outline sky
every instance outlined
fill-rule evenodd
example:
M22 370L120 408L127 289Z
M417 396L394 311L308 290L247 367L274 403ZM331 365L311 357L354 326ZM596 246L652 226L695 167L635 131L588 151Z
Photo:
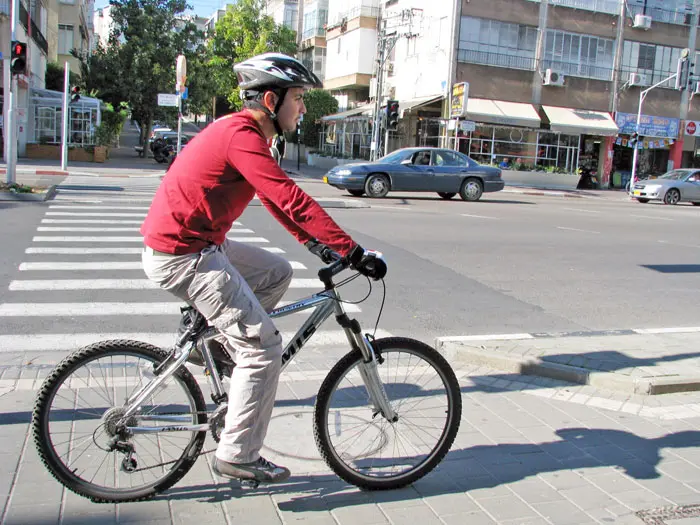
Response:
M222 0L187 0L187 3L193 7L193 11L196 15L207 18L212 15L217 8L221 8L231 1ZM101 8L109 5L109 0L95 0L95 9Z

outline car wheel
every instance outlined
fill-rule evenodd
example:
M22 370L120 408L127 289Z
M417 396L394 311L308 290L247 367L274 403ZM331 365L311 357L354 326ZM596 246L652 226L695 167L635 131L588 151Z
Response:
M364 194L364 190L347 190L349 194L356 197L360 197Z
M670 188L666 193L664 197L664 203L668 205L674 205L678 203L681 199L681 195L679 190L674 188Z
M381 198L386 196L389 192L390 186L388 178L382 174L370 174L366 180L365 185L365 192L369 197L376 198Z
M475 178L468 178L464 180L459 193L461 198L466 201L478 201L483 193L483 184L479 179Z
M438 195L443 199L448 200L453 198L456 194L457 193L449 192L438 192Z
M648 203L650 199L642 198L637 198L638 202L643 203Z

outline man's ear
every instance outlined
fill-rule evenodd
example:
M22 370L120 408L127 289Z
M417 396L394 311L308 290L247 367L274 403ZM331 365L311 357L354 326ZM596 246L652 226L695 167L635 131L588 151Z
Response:
M272 112L274 112L278 100L278 96L272 91L266 91L263 95L262 102L264 106L268 108Z

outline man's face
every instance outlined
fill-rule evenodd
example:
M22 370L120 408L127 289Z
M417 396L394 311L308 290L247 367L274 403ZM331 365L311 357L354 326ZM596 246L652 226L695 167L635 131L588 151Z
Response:
M278 122L283 131L291 131L295 130L302 115L306 113L306 108L303 100L303 96L305 89L301 87L288 88L283 104L278 113Z

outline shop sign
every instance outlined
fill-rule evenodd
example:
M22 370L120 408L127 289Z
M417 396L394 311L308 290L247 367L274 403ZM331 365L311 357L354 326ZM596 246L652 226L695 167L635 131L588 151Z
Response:
M649 139L645 138L637 143L636 146L638 150L648 149L652 149L665 148L673 144L675 141L672 139L667 138L663 139ZM615 143L623 147L634 147L629 144L629 139L627 138L618 137Z
M469 90L469 83L463 81L462 83L454 84L452 89L451 106L451 117L456 118L465 117L467 113L467 105Z
M686 121L685 128L685 135L696 136L700 135L700 121Z
M680 120L676 118L661 117L646 115L641 115L639 134L643 137L672 138L677 138L680 130ZM633 134L636 130L637 114L622 113L618 112L615 118L615 122L620 130L619 134Z

